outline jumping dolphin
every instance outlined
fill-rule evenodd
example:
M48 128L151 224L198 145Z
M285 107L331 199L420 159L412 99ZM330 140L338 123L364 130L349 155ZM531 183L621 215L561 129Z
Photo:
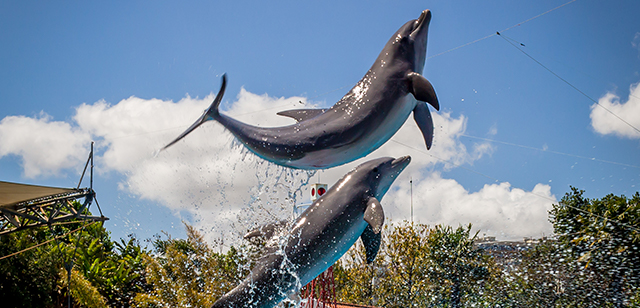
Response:
M439 111L439 103L431 83L421 75L425 63L428 28L431 17L430 10L424 10L418 19L407 22L389 40L373 65L361 80L339 101L329 109L303 109L283 111L277 114L294 118L299 123L287 126L266 128L248 125L220 113L218 108L226 87L226 75L223 75L221 88L212 104L194 124L163 149L174 144L206 121L214 120L220 123L251 151L264 159L287 167L303 169L323 169L344 164L368 155L390 139L404 123L412 111L416 122L422 133L427 149L431 147L433 135L433 125L431 115L425 101Z
M381 231L384 221L384 212L379 201L384 195L397 177L410 162L409 155L396 159L385 157L365 162L352 170L335 184L295 220L287 232L269 241L273 244L267 248L267 252L259 259L249 275L242 283L214 303L213 308L227 307L258 308L275 306L290 293L305 285L333 264L360 238L364 244L368 264L375 259L381 240Z

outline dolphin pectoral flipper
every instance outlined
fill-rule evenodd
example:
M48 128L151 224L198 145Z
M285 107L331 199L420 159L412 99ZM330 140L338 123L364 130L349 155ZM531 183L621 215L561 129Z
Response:
M329 109L292 109L294 110L289 110L278 112L277 115L279 115L293 118L294 119L298 122L304 121L304 120L312 118L319 115L323 113Z
M276 307L289 293L294 293L317 277L339 259L360 239L365 249L367 264L374 261L381 245L381 228L384 221L384 214L379 202L411 160L409 156L396 158L388 157L378 158L361 164L341 178L329 190L313 203L281 232L265 243L262 253L256 260L247 277L237 286L216 301L210 308L265 308ZM258 228L260 230L269 229L277 223Z
M371 226L372 230L375 234L379 234L382 229L384 222L384 212L381 205L378 200L374 197L370 197L367 202L367 206L364 213L364 220Z
M440 108L438 100L434 89L431 83L423 76L414 72L412 72L406 75L411 84L409 88L410 91L414 96L417 100L426 102L433 106L437 111Z
M365 249L366 257L367 264L368 264L374 261L379 249L381 242L381 233L374 233L373 228L368 224L361 236L361 240Z
M422 102L418 102L416 106L413 111L414 119L422 133L424 138L427 149L431 149L430 148L432 144L433 134L434 129L433 122L430 112L426 104Z
M261 158L281 166L297 169L326 169L348 163L366 156L390 140L403 125L418 101L433 105L436 110L440 108L434 87L422 74L427 59L426 55L429 27L432 15L429 10L423 10L418 19L409 20L396 31L387 42L370 68L358 82L328 110L314 109L286 110L277 114L295 119L297 123L274 127L263 127L239 121L218 111L217 103L219 96L209 110L191 127L168 145L169 146L187 135L205 121L214 120L227 129L230 134L249 151ZM312 108L301 104L293 108ZM422 125L422 129L425 133L427 125Z

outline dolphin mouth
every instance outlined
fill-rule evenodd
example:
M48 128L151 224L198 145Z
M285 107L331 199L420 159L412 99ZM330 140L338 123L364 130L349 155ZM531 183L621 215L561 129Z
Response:
M411 157L407 155L396 159L391 162L392 168L395 169L399 169L398 173L405 169L408 164L410 163L411 159Z
M424 28L428 27L429 24L431 19L431 14L430 10L424 10L418 19L415 24L414 29L411 34L411 36L415 36L416 35Z

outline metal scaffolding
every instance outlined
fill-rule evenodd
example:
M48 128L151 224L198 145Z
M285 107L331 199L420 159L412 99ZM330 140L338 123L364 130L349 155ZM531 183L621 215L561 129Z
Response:
M24 229L43 226L48 226L70 222L93 221L105 221L109 219L102 215L100 208L100 216L89 215L89 208L95 199L95 193L92 188L93 180L93 142L89 157L77 188L63 188L13 183L0 181L0 235L6 234ZM90 187L86 188L78 188L90 163L91 168Z
M69 189L69 192L41 197L12 204L6 204L0 205L0 235L9 233L29 228L49 225L60 224L70 220L76 222L84 220L89 221L104 221L109 219L103 216L94 216L86 214L89 207L94 200L95 192L90 188L84 188L82 189ZM2 182L0 182L0 186L28 186L35 187L30 185ZM73 203L77 200L80 206Z

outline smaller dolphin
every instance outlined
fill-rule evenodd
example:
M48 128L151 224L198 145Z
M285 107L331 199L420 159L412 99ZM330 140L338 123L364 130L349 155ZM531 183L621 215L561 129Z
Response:
M380 147L399 130L411 114L422 133L427 149L431 147L433 135L433 123L427 102L439 111L439 103L432 85L422 74L426 58L427 37L431 14L430 10L424 10L418 19L407 22L388 41L367 73L344 97L329 109L303 109L283 111L277 114L293 118L299 123L280 127L259 127L246 124L220 113L218 109L226 88L226 74L222 78L222 86L212 104L196 122L178 137L162 149L174 144L206 121L214 120L220 123L251 151L264 159L286 167L302 169L324 169L344 164L365 156Z
M396 178L410 162L409 155L396 159L387 157L371 160L360 165L349 172L316 201L292 223L289 230L270 240L265 253L256 263L249 275L242 283L219 299L213 304L212 308L263 308L275 306L289 294L304 286L334 263L360 238L365 248L367 263L372 262L376 257L381 241L381 232L384 221L384 212L379 201L388 190ZM246 235L247 238L277 230L282 224L278 222L271 227L263 227Z

